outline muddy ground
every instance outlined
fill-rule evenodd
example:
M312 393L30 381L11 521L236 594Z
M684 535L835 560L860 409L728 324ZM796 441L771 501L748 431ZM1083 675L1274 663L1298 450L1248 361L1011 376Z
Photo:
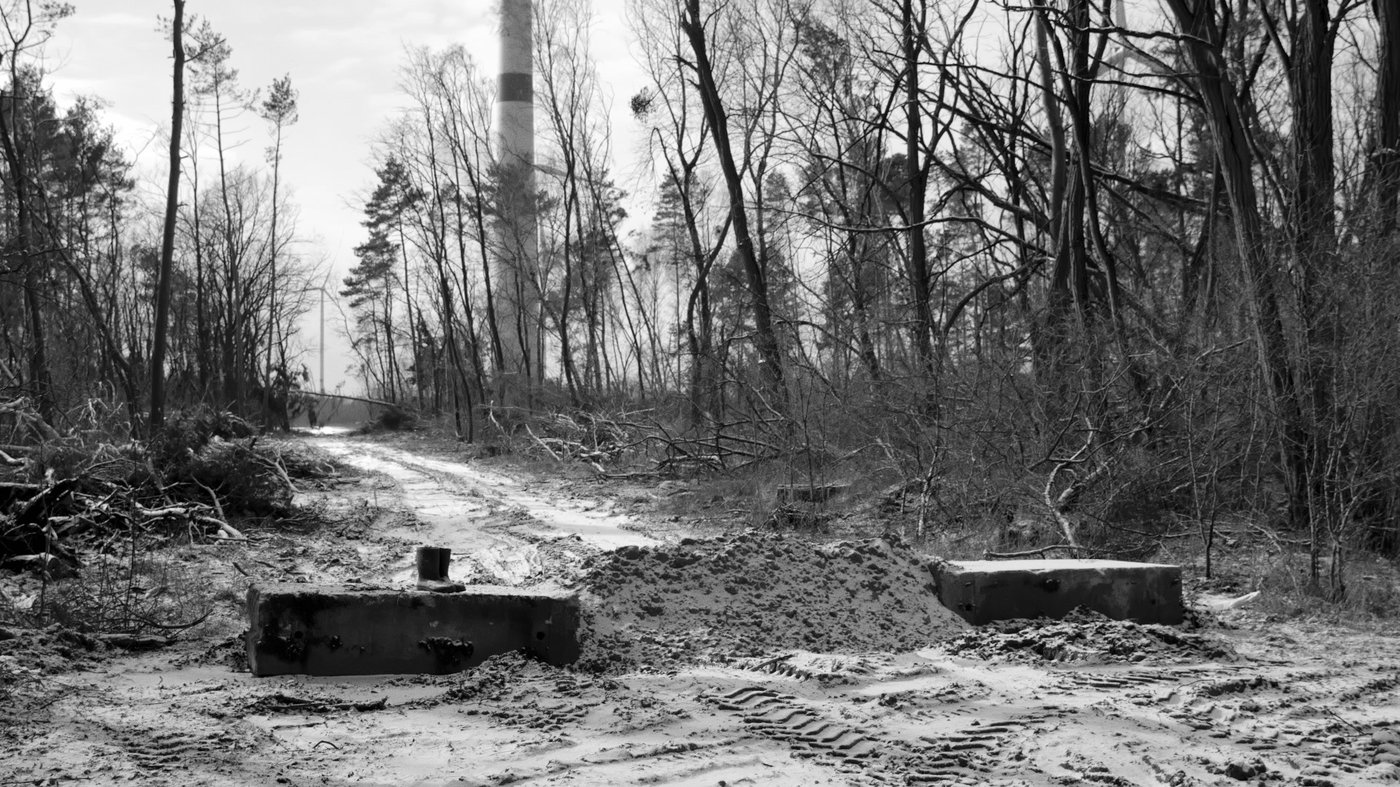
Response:
M1179 627L1137 626L1084 614L1059 622L1013 622L972 630L930 601L926 558L891 538L840 539L742 530L743 504L692 494L679 482L587 480L553 469L433 456L411 443L324 435L312 443L358 472L301 489L300 503L321 507L327 525L293 532L248 529L249 542L171 546L159 551L164 585L140 588L214 613L169 643L106 641L59 626L40 631L0 628L0 784L297 785L703 784L708 785L905 784L1371 784L1400 779L1400 638L1370 629L1270 619L1250 605L1221 611L1222 598L1200 597L1190 623ZM241 596L252 580L410 583L412 547L424 542L454 548L453 578L472 583L578 586L588 611L590 635L581 669L559 669L504 656L461 675L336 678L252 678L241 656ZM12 574L0 582L4 604L33 604L33 585Z

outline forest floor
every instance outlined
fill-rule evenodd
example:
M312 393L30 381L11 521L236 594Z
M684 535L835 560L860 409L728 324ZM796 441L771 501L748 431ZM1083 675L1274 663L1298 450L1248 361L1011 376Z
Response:
M746 530L752 511L678 481L599 479L505 460L453 457L410 436L368 438L326 434L306 441L356 471L299 490L298 502L321 510L320 525L293 531L247 530L248 542L171 546L141 558L164 566L165 584L135 591L185 595L214 614L167 646L144 652L116 649L59 625L41 630L0 629L0 785L137 783L153 785L680 784L731 785L902 784L1372 784L1400 779L1400 637L1392 629L1271 616L1251 606L1221 610L1221 599L1187 589L1197 610L1183 627L1141 626L1084 614L1065 621L1015 622L972 630L936 604L928 590L927 558L894 539L864 538L854 525L817 534ZM503 655L465 673L444 676L252 677L243 654L243 594L251 581L411 583L413 546L426 543L453 548L453 579L476 583L578 587L587 616L584 662L568 670ZM33 579L7 573L0 589L11 604L33 603Z

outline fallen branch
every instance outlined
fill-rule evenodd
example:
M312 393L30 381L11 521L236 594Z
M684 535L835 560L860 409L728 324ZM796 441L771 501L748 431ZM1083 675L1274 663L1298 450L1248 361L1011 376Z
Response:
M216 528L216 536L220 537L222 541L237 541L246 542L250 540L238 530L224 521L212 517L202 516L196 517L196 521L211 525Z
M552 458L557 462L563 461L558 454L548 447L530 428L529 424L523 424L526 433Z
M357 402L367 404L409 412L409 409L400 404L393 403L385 401L349 395L332 393L303 391L302 394L323 398Z
M148 519L153 519L169 517L194 517L206 509L202 506L197 505L191 506L183 506L173 505L160 508L147 508L136 502L135 507L138 514Z
M922 481L919 500L916 533L916 538L922 542L925 535L928 518L928 510L933 497L933 492L936 479L937 462L931 461Z
M200 504L178 505L171 505L158 508L147 508L137 503L135 507L137 514L149 521L159 519L176 518L211 526L220 539L234 541L249 541L247 537L227 522L221 505L216 495L205 484L194 482L210 494L217 516L211 516L209 507Z
M496 428L498 432L503 435L508 434L501 424L496 418L494 413L495 409L494 407L487 407L486 412L488 419Z
M5 403L0 403L0 414L9 414L14 415L16 419L31 430L40 442L58 441L61 437L59 433L32 409L27 400L22 398Z
M1330 708L1324 708L1324 711L1340 722L1351 728L1359 734L1357 735L1365 735L1365 731L1363 730L1355 724L1343 718Z
M144 651L153 650L168 646L174 642L173 638L156 635L110 634L97 634L94 638L109 646L121 648L125 650Z
M279 457L274 456L270 457L255 452L251 452L254 457L275 472L285 484L287 489L293 494L297 493L297 489L286 470L282 465Z
M1057 544L1030 550L1015 552L998 552L984 551L983 559L1015 559L1042 556L1048 552L1056 550L1067 550L1073 555L1077 555L1079 547L1069 544Z
M173 624L163 624L143 618L138 619L143 625L166 631L177 632L181 632L194 627L206 621L211 615L214 610L209 610L194 620L187 623Z
M216 493L203 483L196 480L195 483L201 487L211 498L213 505L218 516L212 523L217 525L220 532L228 539L247 541L247 538L242 533L228 524L227 518Z
M1092 427L1083 445L1070 457L1061 460L1054 465L1046 480L1042 493L1045 505L1060 528L1071 550L1071 555L1076 556L1080 548L1076 537L1074 524L1064 512L1106 465L1101 465L1092 472L1088 478L1080 480L1072 480L1058 496L1052 492L1061 471L1084 462L1094 442L1094 432Z
M658 479L663 478L664 474L659 470L642 470L636 471L610 473L602 473L601 478L609 480L625 480Z
M0 494L8 493L18 497L22 494L26 496L31 496L38 493L44 488L39 485L21 482L0 482Z

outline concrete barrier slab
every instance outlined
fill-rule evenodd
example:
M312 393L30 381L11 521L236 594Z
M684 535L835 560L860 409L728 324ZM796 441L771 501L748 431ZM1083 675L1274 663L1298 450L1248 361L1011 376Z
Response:
M777 502L781 504L794 503L824 503L850 490L850 483L813 483L801 484L780 484L776 489Z
M491 656L519 650L556 666L571 663L578 658L578 605L576 597L566 592L530 591L498 586L471 586L463 593L439 593L360 588L352 585L288 584L254 585L248 592L249 629L246 642L252 673L259 676L286 674L335 675L402 673L446 674L475 666Z
M1182 621L1184 612L1181 594L1181 572L1178 566L1103 560L949 561L934 569L941 603L974 625L1009 619L1046 617L1059 619L1081 605L1113 619L1151 623L1174 624Z

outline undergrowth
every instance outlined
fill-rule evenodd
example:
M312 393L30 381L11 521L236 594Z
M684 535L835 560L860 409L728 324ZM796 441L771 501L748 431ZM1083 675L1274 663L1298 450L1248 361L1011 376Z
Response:
M26 626L60 625L77 631L106 634L169 635L196 629L220 603L232 602L187 564L172 557L172 548L219 541L236 543L267 529L297 528L320 515L298 510L293 502L297 484L318 484L339 475L341 468L301 444L253 434L247 423L226 413L201 408L172 415L165 428L146 441L117 440L117 436L93 428L41 444L24 466L11 471L31 491L0 511L0 567L29 573L38 581L37 592L26 593L23 608L11 598L0 611L0 618Z
M1095 448L1094 462L1049 464L1034 445L1020 445L1019 425L997 422L1005 413L970 411L989 432L967 436L900 414L893 418L876 410L847 413L783 431L756 432L755 446L768 439L771 452L757 457L737 453L718 463L676 461L678 444L693 457L702 454L703 439L684 443L678 415L597 414L512 411L479 441L502 453L551 473L557 468L665 487L657 497L662 511L684 518L703 513L741 527L793 530L824 538L894 534L931 553L952 559L1012 557L1088 557L1181 564L1194 582L1204 578L1207 551L1211 559L1210 587L1258 590L1272 613L1293 615L1326 613L1357 619L1387 619L1400 614L1400 575L1393 561L1358 543L1346 543L1340 551L1346 592L1340 599L1311 584L1307 535L1282 526L1282 490L1270 480L1249 434L1243 447L1226 443L1214 432L1196 435L1197 424L1166 421L1185 435L1150 434L1120 447ZM820 487L839 484L841 492L818 502L795 502L784 495L791 487ZM481 446L457 444L457 454L481 455ZM426 423L423 432L441 432L446 423ZM1079 543L1076 551L1067 545L1067 529ZM1192 487L1192 473L1207 479Z
M139 635L172 635L187 632L206 622L216 609L217 591L192 568L159 553L145 553L140 556L96 555L72 577L55 582L49 592L45 613L48 620L79 631ZM136 552L139 546L132 544L132 553Z

